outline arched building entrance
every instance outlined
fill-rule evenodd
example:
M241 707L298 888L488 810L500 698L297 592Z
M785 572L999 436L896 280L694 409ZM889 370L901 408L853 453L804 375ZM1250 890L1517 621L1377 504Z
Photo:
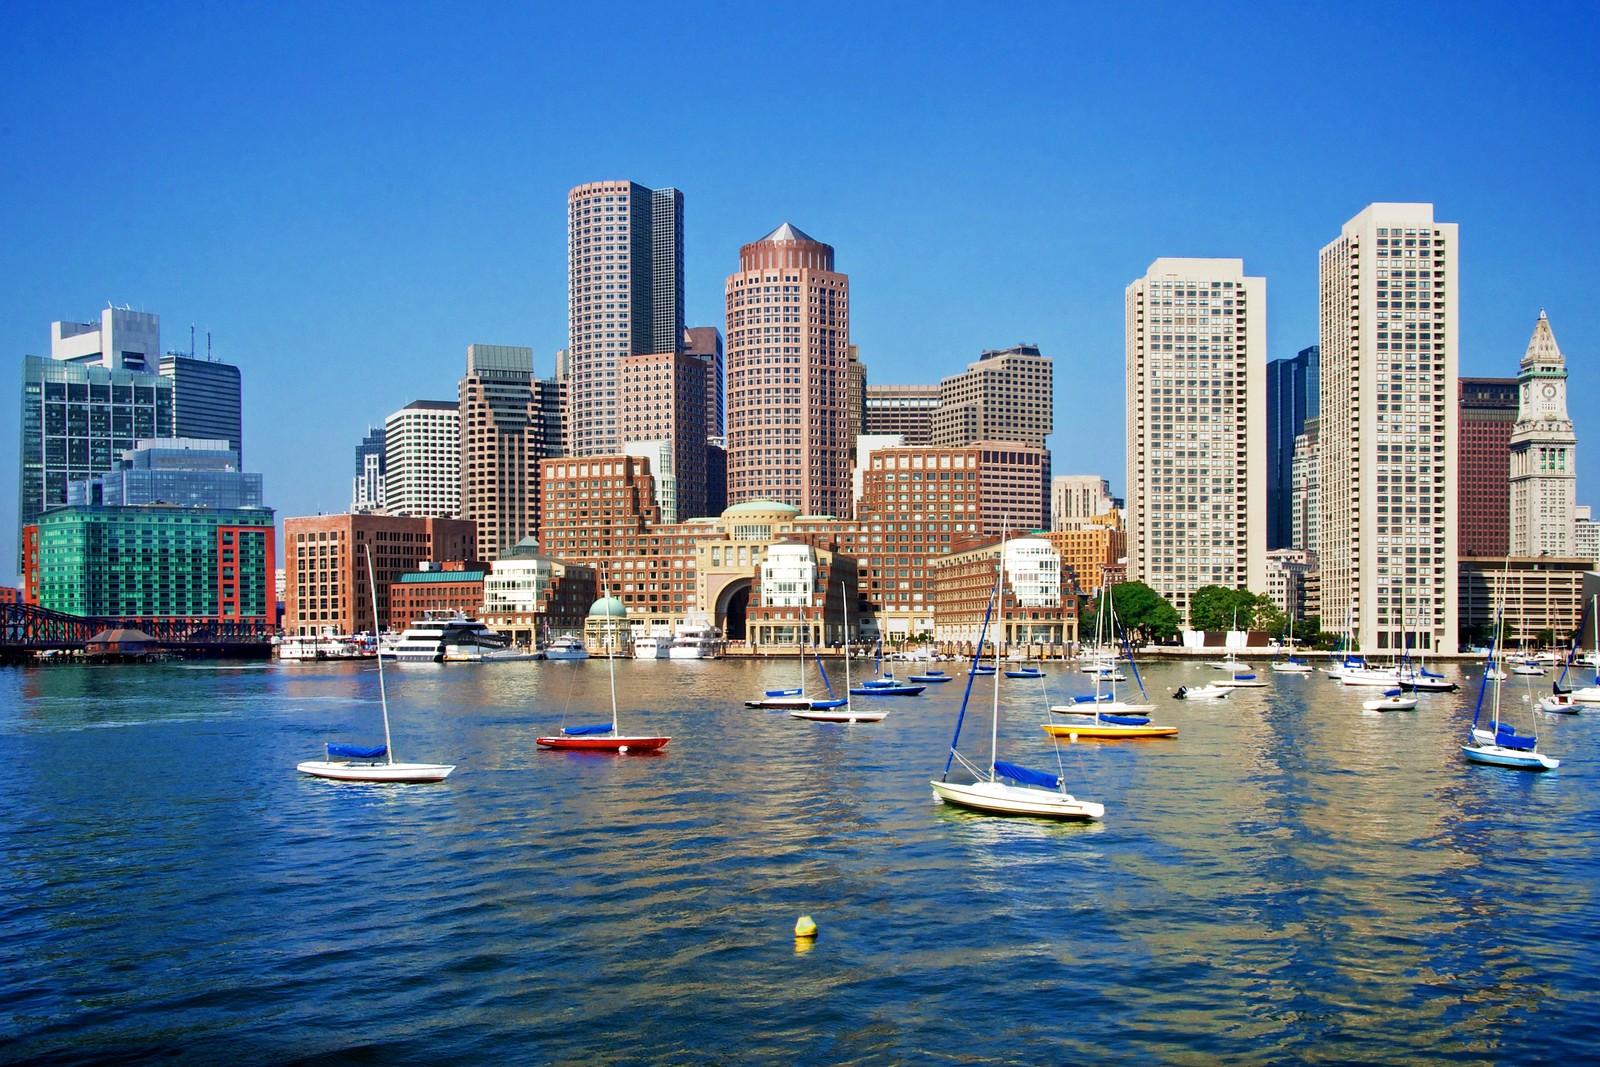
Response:
M747 613L753 582L751 578L739 578L731 582L716 594L714 617L718 620L726 639L730 641L746 641Z

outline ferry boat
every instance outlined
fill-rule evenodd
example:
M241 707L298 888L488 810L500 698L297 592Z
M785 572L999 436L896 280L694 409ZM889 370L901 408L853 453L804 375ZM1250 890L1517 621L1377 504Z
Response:
M446 647L456 645L469 645L485 650L502 650L510 644L509 639L476 620L456 611L428 611L401 635L399 642L394 647L394 658L399 662L439 662L445 659Z
M715 626L691 624L677 628L669 650L669 658L675 660L690 660L711 659L720 657L723 651L723 643L721 633Z

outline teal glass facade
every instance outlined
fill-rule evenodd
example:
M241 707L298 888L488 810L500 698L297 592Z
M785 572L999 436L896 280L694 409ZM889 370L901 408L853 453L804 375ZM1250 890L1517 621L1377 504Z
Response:
M275 604L270 604L274 550L274 512L265 508L224 509L163 506L121 507L71 506L51 510L38 518L36 602L42 607L71 614L114 617L271 618Z

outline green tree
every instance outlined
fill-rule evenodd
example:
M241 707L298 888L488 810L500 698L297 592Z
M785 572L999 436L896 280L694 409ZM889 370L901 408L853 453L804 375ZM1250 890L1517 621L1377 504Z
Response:
M1215 585L1207 585L1196 589L1189 599L1189 627L1195 630L1225 631L1234 629L1236 620L1240 629L1248 629L1252 618L1255 604L1255 596L1246 590Z
M1119 623L1135 645L1172 641L1181 629L1181 621L1175 608L1143 582L1125 582L1117 585L1111 589L1112 604ZM1093 634L1093 620L1099 616L1100 602L1098 598L1091 601L1080 618L1080 637L1091 638Z

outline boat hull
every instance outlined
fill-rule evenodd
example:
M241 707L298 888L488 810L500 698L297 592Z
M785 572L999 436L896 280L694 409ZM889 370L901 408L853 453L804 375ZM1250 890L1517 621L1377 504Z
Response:
M562 736L535 737L537 746L551 749L579 751L608 751L621 753L653 751L661 749L670 741L670 737L653 736Z
M1105 809L1102 804L1078 799L1068 794L1037 788L1007 785L997 782L954 783L934 780L930 784L936 797L945 803L986 814L1039 817L1065 821L1096 821L1103 818Z
M1212 700L1219 700L1227 697L1230 690L1221 686L1208 684L1200 687L1181 687L1173 694L1175 699Z
M1095 722L1082 724L1058 723L1041 724L1044 731L1052 737L1085 740L1137 739L1176 736L1179 728L1174 726L1142 725L1127 725Z
M941 673L939 674L932 674L912 675L907 679L911 682L921 684L939 683L948 682L953 680L952 676Z
M325 779L350 782L391 783L418 783L442 781L455 769L454 765L443 765L412 763L380 763L364 762L304 761L296 766L300 773Z
M1533 771L1543 771L1556 769L1560 763L1559 759L1528 750L1512 749L1490 744L1469 743L1462 745L1462 753L1469 761L1489 765Z
M1581 705L1573 700L1571 694L1553 694L1542 698L1537 705L1542 712L1560 714L1577 714L1581 709Z
M1363 702L1363 706L1365 710L1382 712L1387 711L1407 711L1416 710L1419 701L1414 697L1401 697L1397 698L1386 698L1370 699Z
M921 694L925 689L925 685L894 685L890 686L854 687L849 690L851 695L868 696L911 696Z
M747 707L789 711L794 712L815 710L819 711L843 707L847 704L847 700L842 698L832 699L813 699L802 697L768 697L744 702Z
M884 711L870 711L845 707L835 708L795 709L788 712L791 716L809 721L847 724L852 723L873 723L881 721L888 713Z

